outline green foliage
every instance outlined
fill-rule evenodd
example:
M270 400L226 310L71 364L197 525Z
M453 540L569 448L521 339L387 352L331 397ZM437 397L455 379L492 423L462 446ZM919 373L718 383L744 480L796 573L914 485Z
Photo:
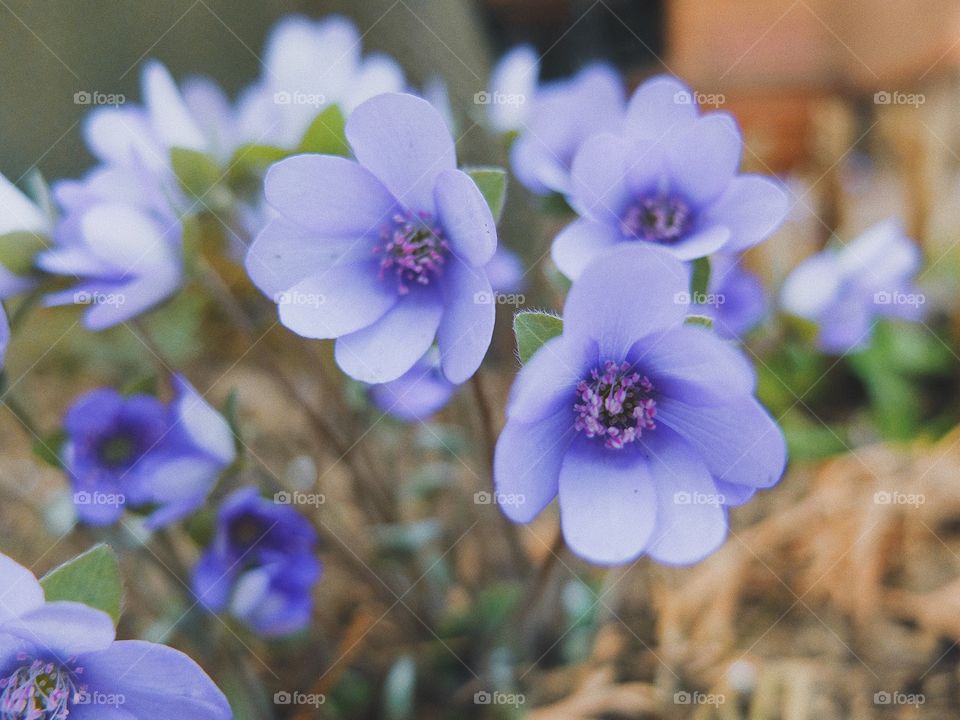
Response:
M711 265L708 256L694 260L692 268L690 290L691 296L695 298L704 296L708 293L711 274Z
M226 177L214 159L204 153L183 148L172 148L171 153L171 164L175 175L182 189L189 195L205 206L216 207L229 205L229 196L224 194L227 190L222 184Z
M27 275L33 271L34 259L37 253L49 246L49 242L42 237L31 232L19 231L0 236L0 264L13 273L19 275Z
M122 597L122 586L117 556L111 548L104 544L99 544L84 553L56 568L40 580L47 602L66 601L79 602L107 613L116 623L120 617Z
M314 119L306 131L298 146L298 151L304 153L314 153L344 156L349 156L350 152L345 133L345 118L343 113L337 105L330 105Z
M477 185L484 197L496 222L501 219L506 199L507 189L507 174L504 169L495 167L475 167L464 169Z
M549 313L530 311L516 313L514 320L514 331L516 338L518 355L521 363L526 363L541 346L549 340L561 334L563 329L563 319Z

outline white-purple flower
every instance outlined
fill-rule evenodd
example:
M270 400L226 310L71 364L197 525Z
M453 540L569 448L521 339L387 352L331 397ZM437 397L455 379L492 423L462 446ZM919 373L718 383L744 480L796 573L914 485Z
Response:
M524 99L530 106L522 112L520 133L511 148L511 165L518 180L534 194L547 195L554 192L569 195L572 190L570 174L573 161L583 143L592 135L604 132L618 132L623 122L625 95L623 81L616 69L604 64L594 64L586 67L571 78L549 83L541 87L531 98Z
M552 258L561 271L575 280L595 256L622 243L649 243L660 247L682 260L693 260L717 252L738 253L765 239L780 225L788 210L787 196L779 183L765 176L738 173L744 143L733 116L719 112L700 115L693 93L680 82L664 75L643 83L631 98L621 134L599 133L582 144L572 162L569 191L571 204L582 216L559 234L552 246Z
M477 370L491 341L496 307L487 301L492 289L485 269L497 250L497 233L491 212L473 178L457 168L454 142L441 115L427 102L408 94L383 94L364 103L351 114L345 132L357 161L334 156L300 155L279 162L270 169L265 184L266 199L279 216L263 230L249 251L245 267L256 285L278 303L281 323L306 338L336 339L336 362L351 377L369 383L389 382L409 371L437 340L444 374L453 383L463 382Z
M838 354L862 348L869 343L872 329L878 320L885 317L913 321L922 319L925 309L925 296L914 283L921 259L920 250L914 241L908 237L899 221L889 219L871 227L848 244L831 246L801 262L788 277L781 291L781 304L786 311L815 323L819 329L817 344L825 351Z
M203 503L222 471L234 461L236 453L232 432L224 418L211 407L183 377L174 376L176 396L169 406L148 395L123 396L111 389L99 389L86 393L75 401L65 416L64 426L67 436L63 449L64 467L71 480L77 514L83 522L93 525L106 525L116 523L126 508L148 510L147 527L154 528L165 526L191 513Z
M561 526L569 547L585 559L602 564L626 563L644 553L665 564L688 564L702 559L719 547L727 534L727 507L747 501L757 489L773 486L783 474L787 449L780 429L754 397L754 372L739 351L703 327L683 324L689 306L677 300L688 290L689 272L680 262L660 249L634 245L609 252L589 266L572 287L564 309L562 335L548 341L528 361L516 379L507 408L507 423L496 445L494 479L502 510L514 522L529 522L559 494Z
M173 648L142 641L116 641L113 622L106 613L75 602L46 602L42 586L28 569L0 554L0 717L5 719L48 720L105 720L109 718L139 720L180 717L195 720L228 720L234 716L225 697L197 663Z

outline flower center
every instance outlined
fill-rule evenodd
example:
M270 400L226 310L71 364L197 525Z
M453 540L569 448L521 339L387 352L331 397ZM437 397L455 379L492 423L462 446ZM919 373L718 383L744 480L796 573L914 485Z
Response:
M9 676L0 680L0 720L65 720L70 714L71 705L78 700L84 689L76 683L76 675L82 674L82 668L67 668L52 662L35 659L22 665ZM18 660L27 660L27 656L21 655Z
M408 293L412 284L428 285L432 278L439 275L446 260L448 245L441 228L429 213L405 211L397 214L380 229L381 243L374 249L378 255L382 255L380 274L381 280L390 272L396 276L400 294Z
M690 207L681 199L663 194L656 194L643 197L630 207L621 221L621 231L629 238L667 244L672 243L682 238L690 227L692 219Z
M99 459L106 467L114 469L128 465L134 458L137 452L137 444L131 436L120 433L102 440L97 449L97 455Z
M653 420L656 412L656 403L651 396L655 388L647 377L635 372L630 364L607 361L602 368L593 369L588 378L580 381L577 386L577 401L573 407L576 414L575 429L582 432L589 438L603 438L605 447L612 449L620 449L641 437L644 430L653 430L656 426Z

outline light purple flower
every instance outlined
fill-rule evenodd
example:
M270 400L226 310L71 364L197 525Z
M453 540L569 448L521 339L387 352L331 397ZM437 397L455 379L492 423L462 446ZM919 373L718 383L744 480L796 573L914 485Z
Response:
M745 268L739 258L723 255L716 255L711 258L711 272L706 298L694 298L695 305L691 308L691 312L709 317L713 320L715 331L721 336L728 339L736 339L745 335L761 322L767 311L767 303L765 291L759 277Z
M94 526L116 523L126 508L151 510L146 525L152 528L165 526L197 509L204 501L222 472L236 458L233 436L226 422L183 377L173 376L177 395L169 406L148 395L122 396L109 388L90 391L77 399L66 414L63 424L68 437L63 449L64 466L73 486L75 508L81 520Z
M279 21L270 33L264 55L264 72L261 80L242 93L238 105L239 122L242 134L250 142L295 148L314 119L329 106L336 104L347 114L364 101L382 93L403 91L406 86L403 71L395 60L383 54L361 55L362 39L355 25L345 17L331 16L317 22L300 15L291 15Z
M486 269L497 248L496 227L489 208L472 177L457 169L454 143L441 116L428 102L410 95L383 94L359 106L349 118L345 132L357 161L332 156L299 155L273 165L264 183L267 200L279 216L263 230L249 251L245 267L256 285L278 303L281 323L295 332L309 338L336 338L335 356L338 364L349 376L367 383L389 382L405 374L437 341L444 375L453 383L463 382L477 370L491 341L496 306L483 300L492 292Z
M75 602L45 602L43 587L28 569L0 554L0 717L34 720L105 720L109 718L136 720L180 717L195 720L228 720L234 716L225 697L196 663L179 651L157 644L141 641L117 641L111 617L100 611Z
M540 69L540 60L534 48L528 45L521 45L512 49L501 58L491 73L489 90L484 94L478 95L478 100L487 102L487 122L492 129L500 133L520 132L529 118L534 99L536 95Z
M509 399L506 425L496 445L494 479L501 509L514 522L530 522L558 494L563 535L572 550L589 561L605 564L625 563L644 553L665 564L688 564L702 559L718 548L727 534L727 507L747 501L757 489L773 486L783 474L787 453L781 431L754 397L754 372L740 352L703 327L684 324L687 305L676 298L688 290L688 268L660 249L634 245L609 252L589 266L572 287L564 309L562 335L546 342L519 372Z
M741 134L732 115L718 112L700 115L693 93L679 81L662 75L639 86L629 104L622 134L601 133L584 142L573 161L570 182L570 202L582 217L560 232L552 247L552 258L561 271L575 280L595 256L622 243L648 243L657 245L682 260L693 260L720 251L736 254L767 238L782 222L788 210L787 196L779 183L764 176L738 173L743 147Z
M574 158L587 138L598 133L619 131L623 121L625 91L622 79L616 70L604 64L594 64L583 69L571 78L546 84L534 94L518 137L511 147L511 163L514 173L522 184L533 193L544 196L557 191L566 195L572 191L570 172Z
M862 348L869 343L872 329L877 320L886 317L915 321L924 316L925 295L919 291L914 282L921 260L919 248L905 233L901 224L895 219L888 219L869 228L849 244L830 247L802 261L788 277L782 289L781 302L787 312L806 319L819 326L818 345L825 351L838 354Z
M41 239L42 243L47 243L52 230L52 221L36 204L4 176L0 174L0 237L13 234L21 234L32 235ZM0 263L0 300L26 291L35 285L35 278L19 275Z
M376 406L385 412L401 420L409 422L424 421L437 412L447 404L459 387L444 378L440 365L439 353L432 349L407 372L397 379L387 383L371 386L369 390L370 397Z

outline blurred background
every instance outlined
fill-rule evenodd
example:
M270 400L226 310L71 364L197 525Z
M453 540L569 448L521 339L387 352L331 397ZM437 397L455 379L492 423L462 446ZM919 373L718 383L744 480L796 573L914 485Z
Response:
M566 76L589 60L605 59L620 67L631 86L654 73L673 72L710 104L735 114L745 130L745 167L783 177L792 193L793 211L785 228L748 258L773 293L786 271L837 233L848 238L879 219L899 214L925 251L924 287L937 311L930 325L886 340L900 365L868 368L883 383L864 382L864 374L772 348L783 340L776 322L750 342L763 399L789 432L792 463L782 484L733 514L731 538L719 553L694 569L670 570L649 563L605 573L564 554L546 572L523 631L524 657L500 654L496 630L508 620L519 593L503 556L499 510L442 494L448 482L465 498L488 487L488 476L453 457L480 432L465 392L430 432L387 424L366 449L387 458L409 500L400 513L404 523L444 522L439 532L420 524L413 554L407 534L385 552L351 508L351 492L333 457L313 457L303 418L289 411L267 371L235 361L246 349L196 297L185 293L172 312L150 320L164 351L221 405L231 388L241 387L240 412L259 460L291 480L320 474L335 513L326 547L335 549L341 537L386 563L385 575L398 583L428 577L409 601L424 627L358 582L348 559L330 560L317 597L322 646L304 667L302 645L253 648L271 667L252 662L243 670L276 690L279 675L308 688L322 669L323 690L336 698L318 717L463 717L529 717L541 720L648 718L783 720L954 718L960 703L960 433L958 312L960 217L960 5L954 0L392 0L339 1L219 0L0 0L0 171L20 184L35 169L49 180L82 174L92 160L83 148L81 92L121 93L138 102L140 65L148 58L160 58L178 79L202 71L235 93L259 75L263 42L274 21L290 12L349 15L364 34L364 48L394 55L417 87L439 74L448 82L454 106L470 108L498 56L516 43L531 42L542 54L545 79ZM44 425L55 426L68 399L99 383L125 384L151 370L141 343L117 330L108 346L49 311L32 339L14 350L10 364ZM14 422L0 419L1 549L44 570L89 545L96 537L81 528L50 545L67 527L55 511L65 487L62 475L32 459ZM176 643L202 660L213 653L192 618L174 631L163 623L180 612L153 597L167 579L155 573L130 586L123 632ZM560 223L534 219L528 198L515 183L501 236L529 259L541 256ZM379 689L402 676L404 657L416 657L420 673L414 714L387 715ZM526 693L523 707L482 708L468 702L478 687L468 664ZM515 369L508 319L486 377L496 420ZM274 332L269 348L289 363L305 396L322 399L327 391L287 333ZM531 567L543 566L557 519L552 511L518 532ZM538 307L557 307L558 292L539 276L529 294ZM239 697L244 677L214 675ZM901 504L882 501L897 492L923 501ZM266 717L253 698L243 717ZM490 160L482 148L466 148L467 156Z

